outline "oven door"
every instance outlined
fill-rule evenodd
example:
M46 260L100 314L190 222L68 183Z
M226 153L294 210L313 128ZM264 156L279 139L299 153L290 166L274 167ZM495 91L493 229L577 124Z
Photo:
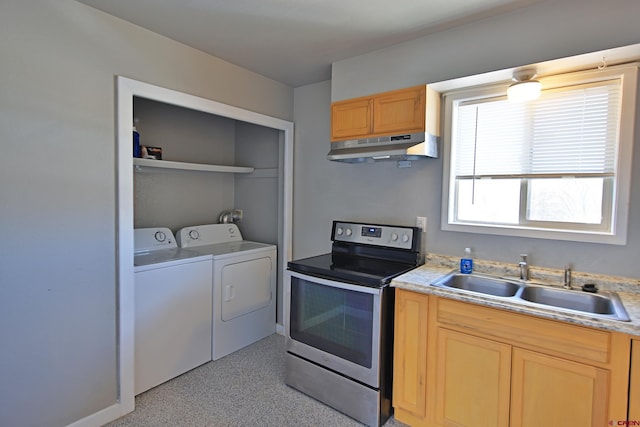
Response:
M330 280L288 271L285 289L286 348L288 352L376 388L380 388L380 356L381 298L383 294L383 288L374 288Z

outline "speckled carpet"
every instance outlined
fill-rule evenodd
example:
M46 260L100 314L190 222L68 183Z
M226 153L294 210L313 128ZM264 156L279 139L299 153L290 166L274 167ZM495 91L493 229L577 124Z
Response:
M282 426L308 427L329 426L362 426L358 422L284 384L285 340L282 335L275 334L223 358L203 365L137 396L135 411L109 424L110 427L133 426L137 427L184 426L213 427ZM384 427L400 427L405 425L391 418Z

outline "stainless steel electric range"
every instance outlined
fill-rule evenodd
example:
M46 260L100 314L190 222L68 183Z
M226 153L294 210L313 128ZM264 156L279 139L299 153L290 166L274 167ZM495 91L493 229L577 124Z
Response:
M369 426L381 426L391 414L394 289L388 285L392 278L411 270L422 263L420 250L421 234L419 228L399 226L334 221L331 234L332 246L331 253L289 262L286 286L286 383Z

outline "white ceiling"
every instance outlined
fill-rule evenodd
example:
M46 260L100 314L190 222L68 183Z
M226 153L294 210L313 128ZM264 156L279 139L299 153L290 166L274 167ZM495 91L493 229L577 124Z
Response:
M331 63L476 20L507 12L543 0L107 0L77 0L83 3L185 44L293 87L331 79Z

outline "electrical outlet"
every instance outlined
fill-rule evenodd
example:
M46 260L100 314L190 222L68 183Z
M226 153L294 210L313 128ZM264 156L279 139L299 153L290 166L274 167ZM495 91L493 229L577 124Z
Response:
M417 218L416 216L416 227L420 228L423 232L426 232L427 226L427 217L422 217L418 216Z

